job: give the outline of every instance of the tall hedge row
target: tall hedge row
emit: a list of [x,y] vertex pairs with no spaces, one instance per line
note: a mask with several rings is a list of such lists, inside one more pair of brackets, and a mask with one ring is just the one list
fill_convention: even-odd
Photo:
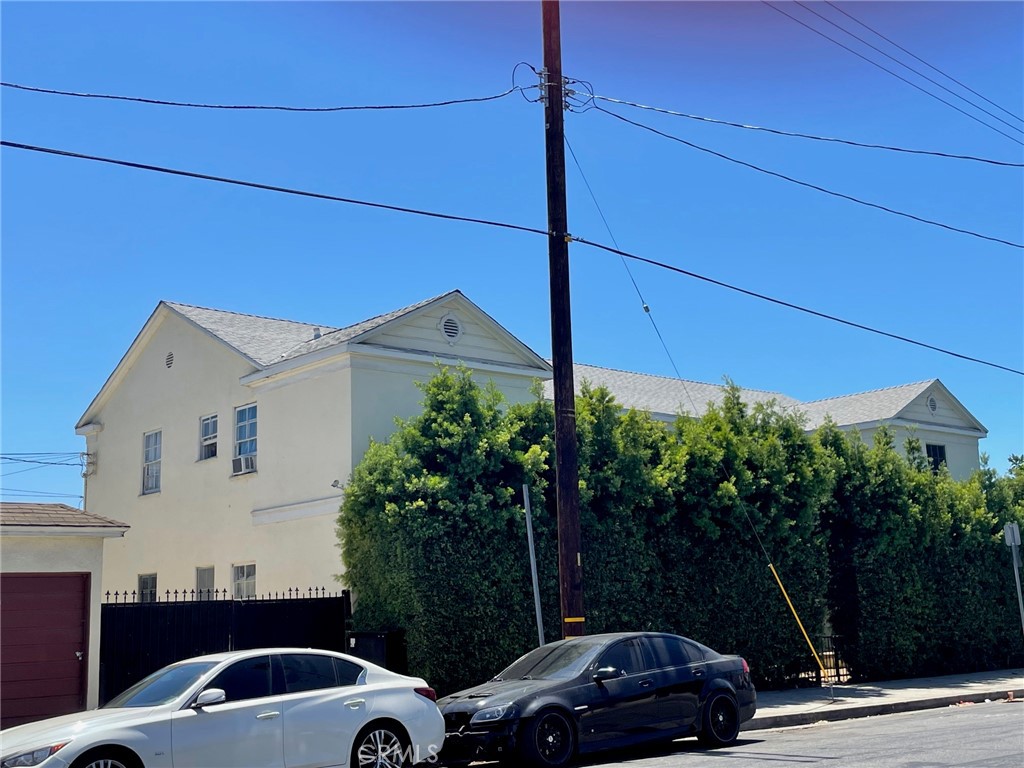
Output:
[[[870,447],[829,425],[809,436],[798,417],[766,404],[748,408],[731,386],[722,405],[667,425],[637,411],[624,412],[605,389],[585,387],[577,401],[586,632],[643,629],[673,631],[748,659],[761,686],[783,685],[795,672],[814,668],[813,658],[768,565],[773,564],[806,630],[815,638],[827,630],[842,636],[845,659],[861,680],[1003,667],[1024,653],[1010,562],[1000,531],[1009,519],[1024,523],[1024,464],[1016,459],[1005,478],[986,469],[965,483],[932,472],[915,440],[908,443],[905,459],[883,429]],[[372,444],[348,483],[337,526],[347,584],[354,593],[357,629],[406,629],[411,669],[445,692],[483,681],[537,643],[521,489],[526,482],[531,494],[546,640],[560,637],[551,406],[542,400],[508,406],[494,387],[481,387],[462,368],[442,370],[424,386],[423,412],[404,422],[387,442]]]

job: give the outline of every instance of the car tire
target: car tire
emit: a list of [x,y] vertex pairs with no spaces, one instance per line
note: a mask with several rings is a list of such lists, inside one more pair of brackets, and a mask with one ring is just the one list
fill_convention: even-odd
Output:
[[405,768],[412,764],[409,746],[410,742],[403,729],[390,722],[382,721],[367,725],[359,733],[353,743],[352,755],[350,764],[351,768],[390,768],[394,766]]
[[140,760],[132,754],[119,750],[101,748],[85,753],[72,763],[72,768],[144,768]]
[[699,735],[700,742],[709,747],[721,747],[730,745],[736,741],[739,731],[739,713],[737,705],[733,697],[725,692],[719,691],[713,693],[705,702],[702,714],[702,726]]
[[567,765],[575,754],[576,746],[576,732],[573,724],[567,715],[557,709],[547,709],[537,713],[524,724],[519,734],[519,750],[522,757],[532,765],[548,768],[557,768]]

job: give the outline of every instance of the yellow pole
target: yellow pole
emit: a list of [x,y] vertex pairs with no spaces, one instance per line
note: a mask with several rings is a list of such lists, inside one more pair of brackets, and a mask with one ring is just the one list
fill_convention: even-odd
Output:
[[804,628],[795,608],[792,603],[773,564],[769,563],[769,568],[773,574],[793,614],[804,637],[814,656],[823,677],[825,674],[825,669],[815,649]]

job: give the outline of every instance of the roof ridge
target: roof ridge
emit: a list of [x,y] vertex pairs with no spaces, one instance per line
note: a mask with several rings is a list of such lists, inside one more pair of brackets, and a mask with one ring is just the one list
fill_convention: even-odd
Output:
[[330,329],[329,333],[340,329],[334,326],[268,316],[223,309],[170,301],[165,300],[163,303],[171,307],[182,307],[226,314],[237,316],[292,324],[324,329]]
[[[574,362],[574,365],[581,365],[592,368],[615,372],[648,377],[683,383],[690,383],[705,386],[710,386],[724,389],[728,385],[686,379],[679,377],[674,377],[635,371],[631,371],[603,366],[598,366],[585,363]],[[775,395],[789,396],[779,391],[759,389],[737,385],[743,391],[758,392]]]
[[840,395],[808,401],[803,401],[800,405],[809,405],[817,403],[821,403],[858,396],[890,391],[934,383],[937,379],[933,378],[916,382],[911,382],[904,384],[878,388],[874,389]]

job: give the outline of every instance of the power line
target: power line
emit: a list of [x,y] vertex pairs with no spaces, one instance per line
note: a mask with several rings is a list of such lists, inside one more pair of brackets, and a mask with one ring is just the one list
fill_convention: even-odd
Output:
[[[640,300],[643,311],[647,315],[676,375],[677,379],[681,382],[695,412],[696,407],[671,353],[654,318],[653,314],[640,289],[625,258],[620,258],[637,295]],[[595,194],[567,137],[565,141],[571,156],[589,193],[611,239],[617,249],[619,246]]]
[[18,143],[2,140],[0,145],[23,150],[79,159],[185,177],[222,183],[280,193],[355,205],[441,219],[473,223],[548,236],[548,231],[507,223],[398,206],[288,188],[181,170],[83,154],[73,152]]
[[762,0],[763,4],[830,41],[887,73],[966,116],[1019,144],[1024,144],[1021,140],[1009,134],[971,114],[931,92],[925,89],[875,61],[824,33],[765,0]]
[[9,495],[28,496],[44,498],[82,498],[82,494],[73,494],[57,493],[24,489],[4,488],[0,490],[3,495]]
[[799,0],[794,0],[796,4],[843,32],[896,63],[983,113],[1002,123],[1012,130],[1024,133],[1022,129],[1010,123],[952,90],[940,83],[903,62],[819,13],[815,10]]
[[650,132],[728,161],[789,182],[862,205],[926,224],[993,242],[1024,249],[1022,244],[949,225],[841,193],[773,171],[761,167],[732,157],[696,144],[610,111],[597,105],[595,109],[619,120]]
[[[454,221],[473,223],[535,234],[550,238],[550,233],[540,229],[507,223],[408,208],[286,188],[130,162],[11,142],[2,139],[0,146],[87,160],[161,173],[224,183],[311,198],[351,204]],[[968,361],[977,363],[1023,376],[1023,371],[965,355],[820,312],[733,285],[702,275],[601,244],[565,234],[576,242],[681,274],[756,298],[822,318],[905,342]]]
[[906,148],[888,145],[862,142],[846,139],[809,134],[740,123],[685,113],[595,94],[589,94],[590,98],[668,115],[686,118],[691,120],[768,133],[783,136],[838,143],[851,146],[897,152],[971,161],[1006,167],[1024,168],[1024,163],[1009,162],[968,155]]
[[959,80],[921,58],[859,19],[829,0],[825,0],[826,4],[892,45],[936,72],[942,75],[971,93],[1010,116],[1024,123],[1024,118],[1006,109]]
[[576,242],[606,251],[719,286],[736,292],[781,306],[862,330],[866,331],[968,361],[977,363],[1019,375],[1024,376],[1023,371],[962,354],[946,349],[848,320],[740,287],[661,262],[636,255],[605,245],[574,237]]
[[325,113],[351,111],[403,110],[450,106],[454,105],[485,102],[497,100],[524,89],[514,85],[504,92],[490,96],[467,98],[425,103],[382,105],[350,105],[323,107],[304,107],[269,105],[240,105],[180,102],[141,97],[67,91],[30,86],[7,82],[0,82],[0,86],[36,93],[91,99],[123,101],[163,106],[218,110],[303,112],[308,113]]

